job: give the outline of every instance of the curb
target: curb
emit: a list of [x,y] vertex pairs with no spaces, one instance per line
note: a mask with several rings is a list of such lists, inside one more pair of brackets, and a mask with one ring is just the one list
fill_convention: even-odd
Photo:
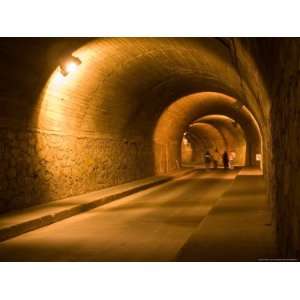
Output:
[[[95,199],[76,205],[73,207],[61,210],[55,213],[45,214],[42,216],[30,219],[26,221],[11,225],[0,227],[0,242],[10,239],[23,234],[57,222],[58,222],[76,215],[93,209],[113,201],[130,195],[167,182],[184,176],[195,171],[194,168],[186,171],[181,171],[180,175],[176,176],[176,173],[167,174],[161,178],[156,178],[154,177],[152,181],[129,188],[123,190],[118,192],[113,192],[110,194],[98,197]],[[103,190],[103,194],[106,189]]]

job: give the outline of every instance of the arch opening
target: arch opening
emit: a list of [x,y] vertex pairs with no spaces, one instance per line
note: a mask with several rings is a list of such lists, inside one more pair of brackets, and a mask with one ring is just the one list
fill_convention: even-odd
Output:
[[181,158],[184,157],[183,163],[194,161],[199,163],[203,163],[203,151],[214,151],[219,148],[221,153],[226,149],[234,154],[238,153],[236,165],[256,166],[261,167],[261,161],[257,161],[257,156],[262,156],[262,136],[258,125],[248,109],[244,106],[238,104],[237,100],[229,96],[223,94],[212,92],[201,92],[181,98],[171,104],[164,112],[161,116],[157,124],[154,134],[154,141],[156,148],[163,148],[168,149],[168,162],[165,162],[165,169],[161,166],[163,158],[161,157],[159,151],[155,152],[155,160],[159,166],[158,173],[167,169],[176,169],[178,162],[182,163]]
[[210,153],[217,166],[222,165],[222,155],[225,150],[229,153],[232,167],[239,166],[237,167],[242,167],[246,165],[246,160],[247,144],[244,132],[240,125],[235,121],[228,117],[220,115],[208,115],[197,120],[190,125],[184,135],[181,148],[181,153],[182,157],[181,161],[183,166],[194,165],[204,166],[204,156],[207,151]]

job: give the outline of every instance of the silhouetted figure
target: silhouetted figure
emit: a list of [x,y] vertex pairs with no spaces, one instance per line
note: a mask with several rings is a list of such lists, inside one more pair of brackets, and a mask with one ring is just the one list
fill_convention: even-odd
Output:
[[211,155],[209,151],[206,151],[205,155],[204,156],[204,161],[206,170],[209,168],[211,163],[212,159]]
[[224,151],[223,155],[222,156],[223,161],[224,169],[228,169],[229,167],[229,157],[227,151]]

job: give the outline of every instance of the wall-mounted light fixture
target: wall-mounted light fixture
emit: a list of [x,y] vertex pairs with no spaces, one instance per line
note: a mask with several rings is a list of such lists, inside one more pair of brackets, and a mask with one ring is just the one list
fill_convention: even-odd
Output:
[[73,73],[78,67],[81,63],[81,60],[77,57],[73,56],[69,56],[71,57],[68,57],[61,63],[59,67],[60,67],[60,71],[63,76],[67,76],[69,73]]
[[233,121],[232,123],[233,127],[237,128],[238,125],[236,121]]

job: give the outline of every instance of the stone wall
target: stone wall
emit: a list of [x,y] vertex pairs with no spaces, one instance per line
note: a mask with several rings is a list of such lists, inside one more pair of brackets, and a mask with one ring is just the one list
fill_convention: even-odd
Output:
[[150,146],[144,144],[139,140],[121,140],[96,137],[80,137],[33,131],[19,131],[0,129],[0,212],[21,208],[44,202],[55,200],[119,184],[152,175],[152,150]]
[[271,198],[275,200],[278,241],[283,256],[287,257],[300,257],[300,153],[300,135],[299,131],[300,117],[300,78],[299,74],[300,60],[300,44],[299,40],[293,39],[281,39],[277,49],[279,54],[276,72],[277,75],[272,82],[273,90],[271,117],[272,155],[271,154],[273,166],[271,171],[272,185],[270,190]]
[[155,141],[153,143],[153,152],[155,157],[154,160],[154,168],[152,176],[153,175],[161,175],[167,173],[173,172],[181,168],[181,144],[176,141],[169,141],[165,143],[159,143]]

